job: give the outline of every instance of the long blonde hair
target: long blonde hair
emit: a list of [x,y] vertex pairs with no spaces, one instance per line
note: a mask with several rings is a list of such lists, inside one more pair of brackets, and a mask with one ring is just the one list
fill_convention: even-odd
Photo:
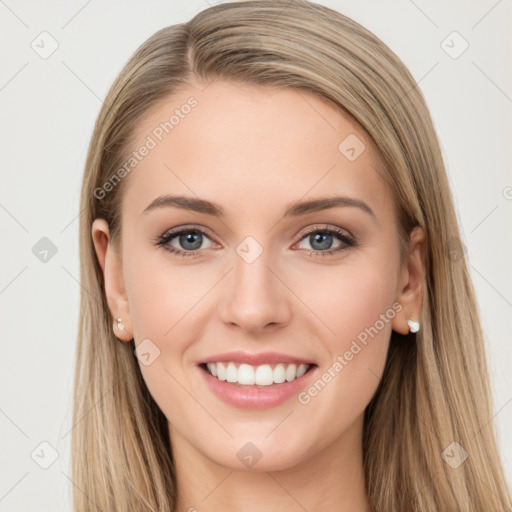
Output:
[[[122,183],[100,199],[94,192],[114,175],[126,157],[137,122],[156,103],[178,91],[186,89],[196,77],[206,83],[219,78],[239,83],[304,89],[325,98],[355,118],[375,142],[381,154],[398,213],[402,248],[412,227],[420,225],[427,233],[426,275],[421,330],[413,339],[392,333],[385,371],[376,393],[365,412],[363,447],[366,489],[372,509],[379,512],[416,511],[503,511],[511,502],[493,431],[490,394],[483,336],[468,267],[460,243],[458,223],[436,134],[423,95],[403,63],[381,40],[354,21],[329,8],[304,0],[252,0],[218,4],[201,12],[188,22],[163,28],[141,45],[129,60],[109,90],[99,114],[90,143],[82,185],[80,230],[81,294],[72,437],[72,473],[75,511],[173,511],[176,505],[176,480],[166,418],[153,400],[141,376],[131,344],[117,342],[112,330],[113,319],[106,303],[102,273],[92,244],[91,225],[97,216],[107,220],[114,243],[119,239]],[[457,467],[446,462],[446,453],[460,457],[464,449],[469,457]]]

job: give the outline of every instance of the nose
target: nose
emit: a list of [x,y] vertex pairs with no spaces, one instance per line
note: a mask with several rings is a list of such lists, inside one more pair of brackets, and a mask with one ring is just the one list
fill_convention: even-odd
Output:
[[287,324],[290,320],[291,312],[289,301],[290,295],[279,274],[266,251],[265,251],[254,261],[248,262],[236,253],[234,259],[234,267],[227,277],[228,283],[224,291],[225,299],[221,302],[219,312],[221,320],[232,327],[236,326],[246,332],[253,334],[267,330],[274,330]]

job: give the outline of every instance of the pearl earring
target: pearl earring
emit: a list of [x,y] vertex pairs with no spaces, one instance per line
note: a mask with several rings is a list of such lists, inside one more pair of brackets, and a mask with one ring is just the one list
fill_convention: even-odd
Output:
[[419,331],[420,325],[419,321],[409,320],[407,320],[408,325],[411,333],[416,333]]
[[122,322],[122,319],[121,318],[117,318],[116,321],[117,321],[117,325],[118,329],[122,330],[124,329],[124,325],[120,322]]

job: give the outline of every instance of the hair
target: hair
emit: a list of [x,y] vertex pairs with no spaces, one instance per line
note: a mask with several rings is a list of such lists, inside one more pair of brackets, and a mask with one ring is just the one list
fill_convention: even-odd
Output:
[[[328,100],[356,120],[375,143],[395,200],[402,251],[414,226],[421,226],[426,233],[425,280],[421,318],[423,328],[414,336],[402,336],[392,331],[385,369],[377,390],[365,412],[363,432],[363,456],[366,490],[372,510],[381,512],[412,511],[499,511],[512,504],[493,431],[490,388],[483,336],[475,295],[462,245],[457,218],[437,137],[423,95],[406,66],[381,40],[356,22],[327,7],[304,0],[251,0],[218,4],[200,12],[187,22],[166,27],[156,32],[135,51],[113,83],[96,120],[86,160],[81,193],[80,246],[82,284],[75,380],[72,443],[72,470],[74,511],[173,511],[177,502],[176,478],[167,420],[147,389],[136,360],[133,342],[120,344],[112,332],[113,321],[106,299],[102,271],[96,256],[91,234],[92,220],[103,217],[108,223],[112,244],[120,239],[120,207],[125,179],[100,199],[94,191],[110,180],[126,159],[137,125],[151,108],[194,83],[222,80],[244,85],[281,87],[307,91]],[[441,455],[456,442],[470,455],[458,468],[452,468]]]

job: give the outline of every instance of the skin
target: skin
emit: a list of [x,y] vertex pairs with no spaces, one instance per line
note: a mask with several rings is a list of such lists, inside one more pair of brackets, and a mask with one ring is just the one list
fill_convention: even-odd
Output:
[[[138,364],[150,392],[169,421],[170,438],[176,462],[179,502],[176,511],[275,511],[279,510],[370,511],[364,488],[361,442],[364,410],[376,390],[384,368],[391,330],[408,333],[407,319],[419,318],[424,274],[425,235],[419,227],[413,230],[403,266],[400,259],[395,209],[390,189],[382,178],[381,160],[375,145],[358,124],[326,100],[304,91],[258,87],[217,81],[207,87],[196,85],[155,105],[136,128],[134,149],[140,146],[153,129],[193,95],[199,104],[141,161],[123,183],[122,238],[119,254],[109,239],[108,224],[102,219],[95,219],[91,232],[104,277],[108,304],[114,318],[122,317],[125,330],[112,326],[117,337],[127,341],[133,337],[137,346],[148,337],[161,353],[149,366]],[[208,389],[196,364],[208,356],[240,348],[253,353],[271,350],[303,357],[318,363],[317,376],[328,369],[365,328],[373,325],[394,304],[400,304],[402,308],[307,405],[293,398],[278,406],[259,410],[242,410],[222,402]],[[199,257],[178,257],[153,244],[154,239],[177,226],[206,228]],[[285,207],[292,202],[335,196],[348,196],[367,202],[375,216],[351,205],[291,218],[282,217]],[[157,197],[164,194],[184,195],[213,201],[225,208],[225,218],[167,207],[141,213]],[[308,254],[308,250],[325,250],[305,234],[327,226],[341,228],[356,238],[357,245],[328,256]],[[355,161],[349,161],[337,148],[349,134],[355,134],[367,147]],[[235,249],[249,235],[264,249],[261,255],[249,265]],[[251,469],[244,466],[236,454],[247,442],[253,443],[263,456]],[[170,245],[184,251],[191,249],[175,237]],[[329,249],[346,245],[334,235]]]

